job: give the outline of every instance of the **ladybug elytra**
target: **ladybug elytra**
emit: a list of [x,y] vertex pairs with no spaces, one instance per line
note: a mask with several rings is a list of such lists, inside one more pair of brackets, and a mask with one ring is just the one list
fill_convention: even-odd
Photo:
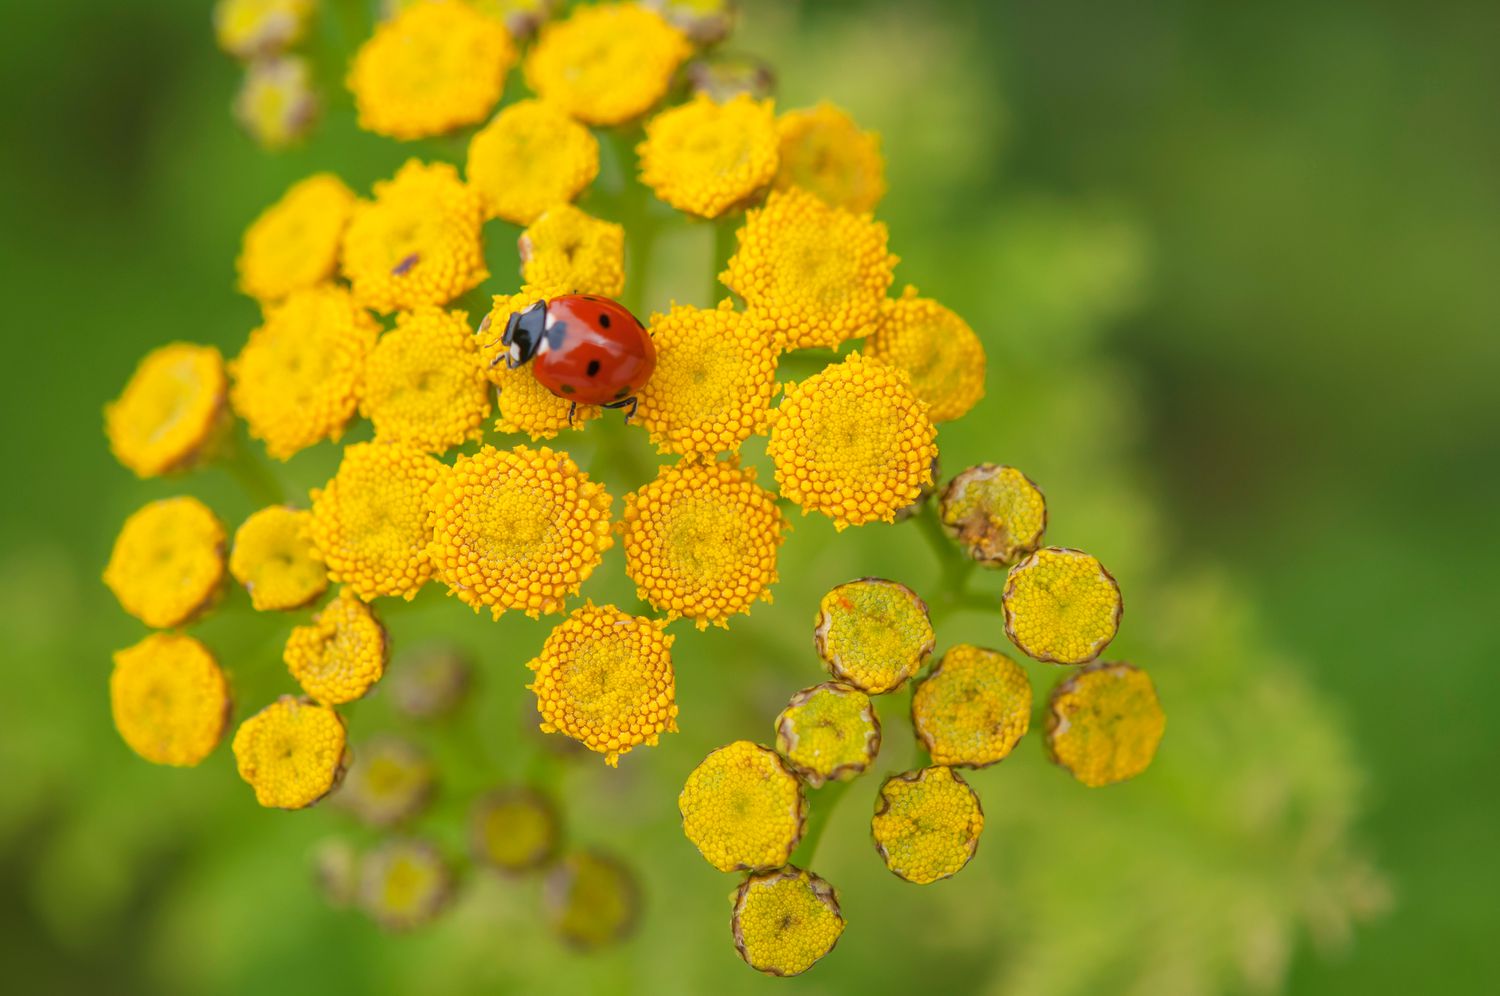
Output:
[[493,362],[503,358],[511,369],[530,362],[533,375],[550,393],[574,403],[569,413],[570,423],[577,404],[590,404],[610,408],[627,408],[626,421],[634,415],[637,405],[636,393],[648,380],[656,367],[656,350],[646,329],[625,307],[610,299],[593,295],[571,294],[537,302],[510,316],[501,340],[504,349]]

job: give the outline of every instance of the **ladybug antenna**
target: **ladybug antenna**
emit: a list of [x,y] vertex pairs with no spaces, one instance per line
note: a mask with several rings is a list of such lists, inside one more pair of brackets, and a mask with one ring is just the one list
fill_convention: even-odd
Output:
[[508,320],[502,339],[505,350],[501,355],[505,357],[508,367],[513,369],[529,361],[536,354],[546,329],[547,310],[545,301],[538,301],[523,311],[513,313]]

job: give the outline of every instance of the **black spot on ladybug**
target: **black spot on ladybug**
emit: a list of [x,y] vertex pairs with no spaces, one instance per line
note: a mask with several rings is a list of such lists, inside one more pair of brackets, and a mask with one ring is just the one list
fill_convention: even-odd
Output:
[[609,315],[601,312],[598,319],[601,327],[608,329],[611,325],[611,321]]
[[571,394],[575,393],[575,388],[571,385],[565,383],[561,385],[561,390],[566,394]]
[[599,359],[593,359],[588,362],[586,370],[588,377],[595,377],[598,373],[601,365]]

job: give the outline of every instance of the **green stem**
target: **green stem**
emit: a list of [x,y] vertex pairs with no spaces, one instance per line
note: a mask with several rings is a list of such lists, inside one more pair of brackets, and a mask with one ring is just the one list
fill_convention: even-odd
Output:
[[814,794],[814,798],[810,799],[811,809],[806,830],[790,861],[799,868],[808,869],[816,856],[818,845],[839,802],[847,792],[851,782],[836,781],[828,783]]
[[263,457],[241,438],[232,436],[227,442],[218,462],[250,497],[262,506],[285,504],[285,493],[281,484],[264,461]]

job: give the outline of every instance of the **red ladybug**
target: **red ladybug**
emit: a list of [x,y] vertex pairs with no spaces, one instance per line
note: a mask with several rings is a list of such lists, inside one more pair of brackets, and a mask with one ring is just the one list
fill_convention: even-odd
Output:
[[505,348],[493,362],[504,358],[511,369],[531,361],[534,378],[555,395],[573,402],[569,422],[578,404],[592,404],[610,408],[627,408],[626,421],[634,415],[638,403],[635,394],[649,379],[656,366],[656,351],[650,336],[639,320],[617,302],[600,296],[572,294],[538,302],[510,316],[501,340]]

